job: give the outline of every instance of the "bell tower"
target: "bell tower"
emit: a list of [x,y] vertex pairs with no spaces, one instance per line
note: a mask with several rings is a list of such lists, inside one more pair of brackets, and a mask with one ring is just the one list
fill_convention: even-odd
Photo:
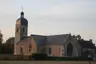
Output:
[[26,18],[24,18],[24,14],[23,10],[20,14],[20,18],[16,20],[15,29],[15,37],[14,50],[14,54],[16,54],[16,43],[17,43],[26,37],[27,37],[28,29],[28,22]]
[[22,11],[20,15],[20,18],[16,20],[15,35],[15,43],[16,43],[23,39],[23,38],[27,37],[28,29],[28,23],[27,19],[24,18],[24,12]]

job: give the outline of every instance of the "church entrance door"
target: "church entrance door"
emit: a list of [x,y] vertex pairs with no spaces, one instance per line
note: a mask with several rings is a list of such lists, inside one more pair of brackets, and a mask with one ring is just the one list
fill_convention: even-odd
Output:
[[72,44],[70,42],[67,47],[67,54],[68,56],[72,56],[73,48]]

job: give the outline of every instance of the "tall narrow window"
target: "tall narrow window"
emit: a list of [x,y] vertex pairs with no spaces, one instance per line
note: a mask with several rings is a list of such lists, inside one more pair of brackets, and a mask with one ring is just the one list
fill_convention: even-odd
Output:
[[24,48],[20,47],[20,52],[22,56],[23,54],[23,49]]
[[65,53],[64,52],[64,46],[62,49],[62,55],[63,57]]
[[16,32],[19,32],[19,28],[18,29],[17,27]]
[[23,28],[23,32],[25,32],[25,28]]
[[33,45],[29,44],[29,52],[31,52],[32,46]]
[[49,48],[49,54],[51,54],[51,48]]

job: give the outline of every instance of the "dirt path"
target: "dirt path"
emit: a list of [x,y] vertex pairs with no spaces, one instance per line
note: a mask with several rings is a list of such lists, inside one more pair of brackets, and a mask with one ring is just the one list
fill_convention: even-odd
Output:
[[[0,64],[89,64],[89,62],[87,61],[0,61]],[[96,64],[96,61],[91,61],[91,64]]]

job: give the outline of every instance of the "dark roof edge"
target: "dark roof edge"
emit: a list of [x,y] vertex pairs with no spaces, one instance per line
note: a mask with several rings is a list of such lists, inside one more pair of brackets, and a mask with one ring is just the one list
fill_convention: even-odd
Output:
[[62,34],[50,35],[43,35],[33,34],[29,35],[32,36],[55,36],[66,35],[72,35],[70,34]]

